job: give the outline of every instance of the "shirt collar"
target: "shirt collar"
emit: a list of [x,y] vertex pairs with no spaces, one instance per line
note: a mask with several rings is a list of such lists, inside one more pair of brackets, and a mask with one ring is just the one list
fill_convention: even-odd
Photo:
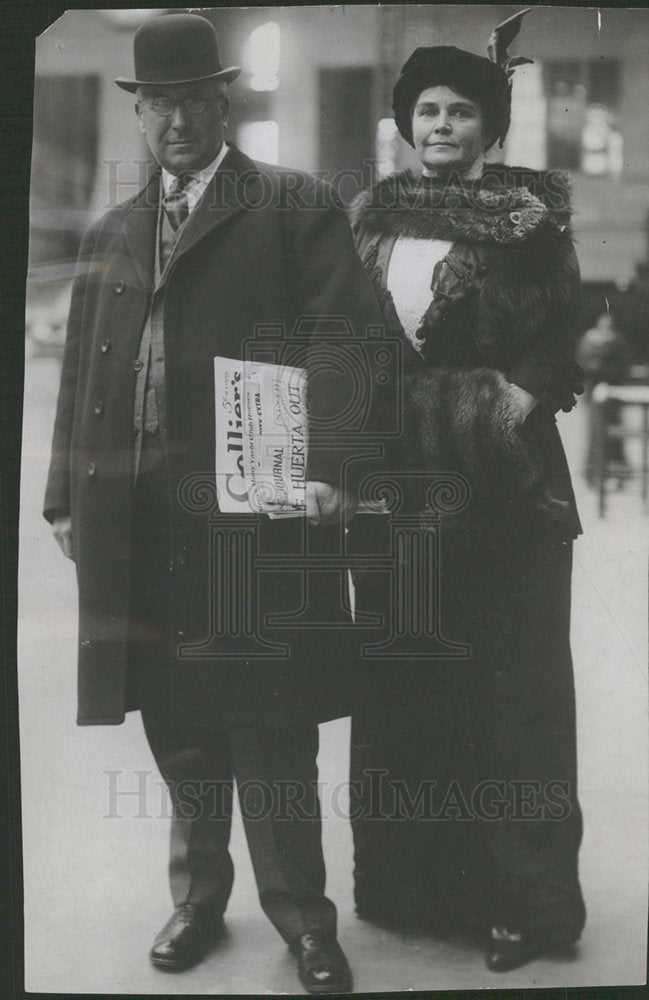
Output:
[[[201,170],[194,170],[189,172],[202,187],[206,187],[223,161],[229,150],[228,144],[223,142],[218,154],[211,163]],[[162,167],[162,181],[164,193],[167,194],[176,177]]]

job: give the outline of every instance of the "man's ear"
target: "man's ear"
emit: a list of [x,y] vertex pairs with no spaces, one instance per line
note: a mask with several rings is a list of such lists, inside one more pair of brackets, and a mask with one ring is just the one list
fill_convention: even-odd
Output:
[[146,133],[143,117],[141,112],[139,103],[135,103],[135,110],[138,121],[138,123],[140,130],[144,135]]
[[219,95],[220,103],[224,120],[224,124],[226,124],[229,117],[230,110],[231,104],[229,96],[226,92]]

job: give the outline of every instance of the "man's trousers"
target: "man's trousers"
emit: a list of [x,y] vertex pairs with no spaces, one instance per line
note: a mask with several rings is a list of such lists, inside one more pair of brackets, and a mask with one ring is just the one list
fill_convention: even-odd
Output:
[[233,784],[236,780],[244,826],[263,910],[286,941],[317,927],[336,933],[336,906],[324,895],[325,871],[321,842],[321,822],[317,785],[318,726],[235,728],[195,726],[175,716],[166,694],[165,674],[168,561],[167,487],[162,456],[154,440],[147,434],[134,498],[129,699],[140,707],[147,738],[162,777],[168,785],[173,806],[170,863],[170,885],[174,906],[187,902],[201,904],[216,916],[225,910],[233,883],[233,866],[228,850],[233,800]]
[[234,871],[228,848],[231,821],[233,776],[236,780],[242,816],[262,908],[287,943],[314,927],[336,932],[336,906],[324,895],[325,871],[321,842],[321,824],[317,785],[318,727],[274,729],[233,729],[223,734],[171,723],[161,712],[144,708],[142,713],[146,734],[161,774],[169,788],[173,807],[169,876],[174,906],[187,902],[201,904],[214,915],[224,913],[232,887]]

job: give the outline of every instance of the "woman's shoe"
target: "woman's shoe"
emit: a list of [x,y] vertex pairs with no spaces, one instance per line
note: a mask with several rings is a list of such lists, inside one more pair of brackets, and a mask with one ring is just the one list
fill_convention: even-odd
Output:
[[486,950],[485,957],[487,968],[495,972],[506,972],[522,966],[538,957],[544,950],[544,942],[537,938],[528,936],[519,932],[511,931],[502,925],[492,926],[490,939]]

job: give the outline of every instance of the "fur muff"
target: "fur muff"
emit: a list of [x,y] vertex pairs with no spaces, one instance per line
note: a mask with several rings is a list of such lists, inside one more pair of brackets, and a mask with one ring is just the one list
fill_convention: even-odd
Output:
[[533,439],[517,422],[512,410],[510,386],[503,374],[492,369],[444,369],[428,368],[408,375],[406,386],[413,432],[408,438],[407,464],[431,471],[450,471],[463,475],[470,487],[471,500],[466,512],[460,516],[464,525],[483,519],[485,514],[502,515],[534,514],[558,523],[565,521],[569,512],[569,504],[552,496],[547,483],[541,458]]

